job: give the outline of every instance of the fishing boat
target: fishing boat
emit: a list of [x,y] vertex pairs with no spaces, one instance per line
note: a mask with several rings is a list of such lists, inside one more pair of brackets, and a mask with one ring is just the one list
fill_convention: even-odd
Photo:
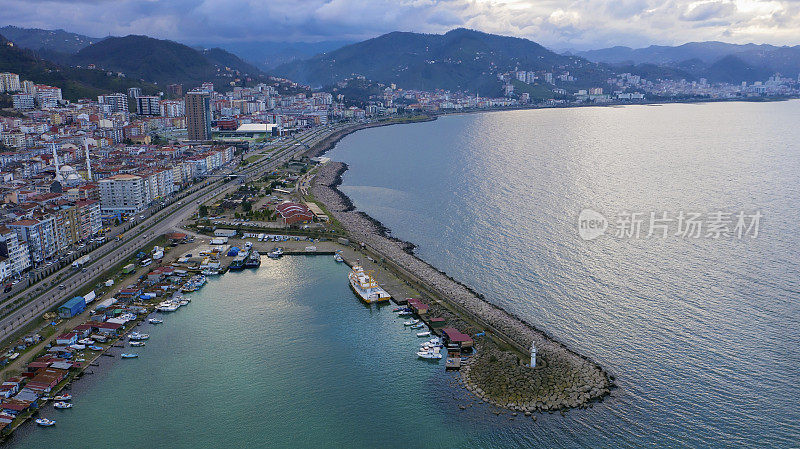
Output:
[[245,268],[258,268],[261,264],[261,256],[259,252],[254,250],[255,251],[252,251],[250,255],[245,262]]
[[63,395],[59,395],[52,398],[53,400],[58,401],[68,401],[72,399],[72,396],[69,394],[65,394]]
[[408,309],[405,309],[407,308],[400,306],[402,307],[397,307],[393,309],[392,308],[392,312],[400,312]]
[[246,261],[249,256],[249,253],[240,251],[238,255],[234,259],[229,266],[230,271],[238,271],[244,269]]
[[421,323],[418,323],[411,326],[411,329],[419,329],[425,326]]
[[417,337],[423,338],[421,337],[427,337],[431,335],[430,331],[425,331],[423,332],[416,333]]
[[344,260],[340,253],[341,252],[337,250],[334,255],[334,259],[337,263],[341,263],[345,261]]
[[92,345],[96,342],[90,338],[82,338],[84,339],[78,340],[79,345],[80,344],[87,345]]
[[179,304],[180,306],[184,306],[188,305],[190,301],[185,299],[181,300],[180,299]]
[[170,301],[159,304],[159,306],[155,309],[160,312],[165,313],[173,312],[179,308],[179,304],[176,304]]
[[268,252],[267,256],[273,259],[277,259],[281,257],[284,253],[284,252],[283,248],[277,247],[272,250],[272,251]]
[[86,345],[80,344],[74,344],[69,346],[71,349],[78,350],[82,350],[86,349]]
[[438,348],[434,348],[434,349],[425,351],[421,351],[417,352],[417,357],[424,359],[437,360],[442,358],[443,356]]
[[140,341],[149,339],[149,334],[143,334],[136,332],[134,332],[129,335],[129,340],[132,341]]
[[73,404],[63,401],[58,401],[60,402],[56,402],[53,404],[54,408],[61,409],[68,409],[73,407]]
[[88,348],[89,349],[93,351],[101,351],[104,349],[100,346],[92,345],[91,346],[87,346]]
[[145,343],[141,341],[131,341],[130,344],[130,346],[135,347],[140,347],[145,346]]
[[148,320],[150,324],[155,324],[153,325],[162,324],[163,322],[163,320],[158,319],[154,318],[152,318]]
[[355,264],[349,274],[349,281],[351,288],[361,300],[368,304],[387,301],[392,297],[379,286],[370,272],[365,271],[360,265]]
[[138,354],[132,353],[123,353],[119,356],[121,356],[121,358],[137,358],[138,356]]
[[414,319],[414,320],[407,321],[403,323],[405,327],[406,326],[413,326],[419,323],[419,321],[418,319]]
[[413,315],[413,312],[409,310],[401,310],[401,311],[397,313],[398,317],[405,317]]
[[202,274],[206,276],[218,275],[221,274],[220,270],[209,268],[202,270],[201,273]]
[[56,421],[45,418],[39,418],[35,420],[35,423],[40,426],[47,427],[48,427],[52,426],[56,424]]

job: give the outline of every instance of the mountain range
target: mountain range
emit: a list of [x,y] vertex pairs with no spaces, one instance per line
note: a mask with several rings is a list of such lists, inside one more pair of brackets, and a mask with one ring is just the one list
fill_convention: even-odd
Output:
[[692,42],[677,46],[652,46],[637,49],[620,46],[595,50],[572,52],[567,54],[579,56],[595,62],[616,65],[634,65],[649,64],[681,70],[694,77],[705,77],[712,81],[725,82],[755,81],[763,79],[777,72],[790,77],[796,77],[800,71],[800,46],[776,46],[765,44],[731,44],[722,42],[711,41],[707,42]]
[[[340,47],[344,42],[322,42],[315,44],[266,44],[257,42],[228,44],[229,48],[194,48],[177,42],[136,35],[98,39],[58,30],[27,29],[8,26],[3,28],[15,36],[14,42],[33,51],[26,55],[57,66],[63,75],[66,67],[79,68],[91,65],[109,72],[122,73],[129,79],[155,84],[182,83],[188,88],[205,81],[213,81],[218,88],[225,89],[234,84],[265,80],[267,75],[258,67],[272,67],[268,73],[317,87],[332,87],[343,80],[361,77],[376,83],[373,90],[392,83],[407,89],[464,91],[486,95],[502,95],[502,85],[497,75],[517,70],[560,73],[569,72],[575,81],[555,80],[555,86],[570,90],[604,85],[607,78],[615,73],[628,72],[650,79],[707,79],[711,82],[734,82],[764,80],[776,71],[794,78],[800,70],[800,46],[788,47],[749,44],[737,45],[718,42],[698,42],[675,46],[653,46],[637,49],[623,47],[559,54],[527,39],[496,35],[460,28],[441,34],[394,32]],[[552,96],[552,86],[546,84],[528,85],[514,81],[517,92],[528,92],[532,95]],[[246,61],[231,51],[252,56]]]

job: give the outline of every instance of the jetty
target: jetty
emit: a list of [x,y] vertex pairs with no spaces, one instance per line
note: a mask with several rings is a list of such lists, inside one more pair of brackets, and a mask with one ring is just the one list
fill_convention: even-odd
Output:
[[[415,256],[412,244],[389,237],[383,225],[362,212],[356,211],[349,199],[337,189],[347,165],[330,161],[319,168],[310,191],[341,224],[351,240],[359,243],[362,251],[381,263],[409,285],[441,305],[442,313],[450,312],[451,317],[474,329],[485,330],[490,338],[481,338],[476,355],[460,363],[460,372],[467,388],[477,396],[490,403],[517,411],[548,411],[587,406],[609,394],[614,385],[610,376],[597,363],[575,352],[520,318],[487,301],[471,289]],[[534,345],[537,349],[536,367],[530,367],[529,349]]]

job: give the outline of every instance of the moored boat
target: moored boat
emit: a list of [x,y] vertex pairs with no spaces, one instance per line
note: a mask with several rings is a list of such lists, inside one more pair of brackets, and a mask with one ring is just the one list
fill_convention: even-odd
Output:
[[129,335],[129,340],[132,341],[140,341],[149,339],[149,334],[144,334],[136,332],[134,332]]
[[58,401],[68,401],[72,399],[72,396],[69,394],[66,394],[62,395],[58,395],[54,397],[53,396],[53,400]]
[[427,337],[431,335],[430,331],[425,331],[423,332],[416,333],[417,337],[423,338],[421,337]]
[[405,327],[406,326],[413,326],[419,323],[419,321],[418,319],[414,319],[414,320],[407,321],[403,323]]
[[152,318],[148,320],[150,324],[154,324],[154,325],[163,323],[163,320],[158,319],[154,318]]
[[261,254],[257,251],[253,250],[250,255],[245,262],[245,268],[258,268],[261,264]]
[[352,289],[361,300],[368,304],[389,301],[391,297],[388,293],[379,286],[370,272],[365,271],[360,265],[354,265],[349,274],[349,283]]
[[48,427],[52,426],[56,424],[56,421],[45,418],[39,418],[35,420],[35,423],[40,426],[47,427]]
[[73,407],[73,404],[63,401],[58,401],[60,402],[56,402],[53,404],[54,408],[61,409],[68,409]]
[[268,252],[267,256],[273,259],[277,259],[281,257],[284,253],[284,252],[283,248],[279,247],[275,247],[272,251]]
[[89,349],[93,351],[101,351],[104,349],[100,346],[92,345],[91,346],[87,346],[88,348]]
[[334,259],[337,263],[341,263],[345,261],[344,260],[340,253],[340,250],[337,250],[334,255]]
[[138,354],[132,353],[123,353],[119,356],[121,356],[121,358],[137,358],[138,356]]
[[140,347],[145,346],[145,343],[141,341],[131,341],[130,344],[130,346],[135,347]]

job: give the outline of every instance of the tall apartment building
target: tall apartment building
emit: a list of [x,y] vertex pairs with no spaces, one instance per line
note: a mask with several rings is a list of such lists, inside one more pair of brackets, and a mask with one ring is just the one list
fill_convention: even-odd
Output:
[[33,94],[14,94],[12,96],[13,108],[23,110],[28,109],[35,109],[35,98]]
[[128,214],[135,214],[145,209],[147,205],[145,186],[144,179],[139,176],[126,174],[120,174],[99,181],[98,183],[100,194],[100,205],[102,213],[106,213],[115,214],[119,213]]
[[111,112],[128,112],[128,99],[127,95],[120,93],[113,93],[115,94],[102,95],[98,96],[98,103],[110,106]]
[[160,103],[160,115],[164,117],[181,117],[185,115],[184,103],[183,100],[162,100]]
[[62,92],[60,88],[46,85],[36,85],[36,91],[35,95],[36,101],[40,108],[53,108],[57,106],[58,102],[62,100]]
[[132,87],[128,89],[128,95],[131,99],[135,99],[141,96],[142,96],[141,88],[137,87]]
[[156,96],[140,96],[136,98],[137,114],[140,115],[156,116],[160,115],[159,98]]
[[5,72],[0,74],[0,92],[16,92],[21,90],[20,81],[19,75],[14,73]]
[[6,225],[16,233],[19,241],[24,241],[27,245],[31,264],[37,264],[55,255],[58,248],[56,237],[55,220],[53,216],[40,219],[30,219],[13,222]]
[[100,202],[91,200],[83,200],[74,203],[77,210],[76,217],[76,232],[80,240],[84,240],[99,233],[102,228],[102,220]]
[[27,245],[19,240],[16,232],[0,224],[0,255],[7,258],[7,263],[10,267],[8,271],[10,271],[11,275],[16,275],[23,272],[31,266],[29,253]]
[[183,91],[182,84],[171,84],[166,86],[167,94],[170,98],[179,98],[183,96]]
[[188,135],[188,139],[194,141],[205,141],[211,139],[211,113],[210,94],[205,91],[193,91],[188,93],[185,98],[186,119]]

